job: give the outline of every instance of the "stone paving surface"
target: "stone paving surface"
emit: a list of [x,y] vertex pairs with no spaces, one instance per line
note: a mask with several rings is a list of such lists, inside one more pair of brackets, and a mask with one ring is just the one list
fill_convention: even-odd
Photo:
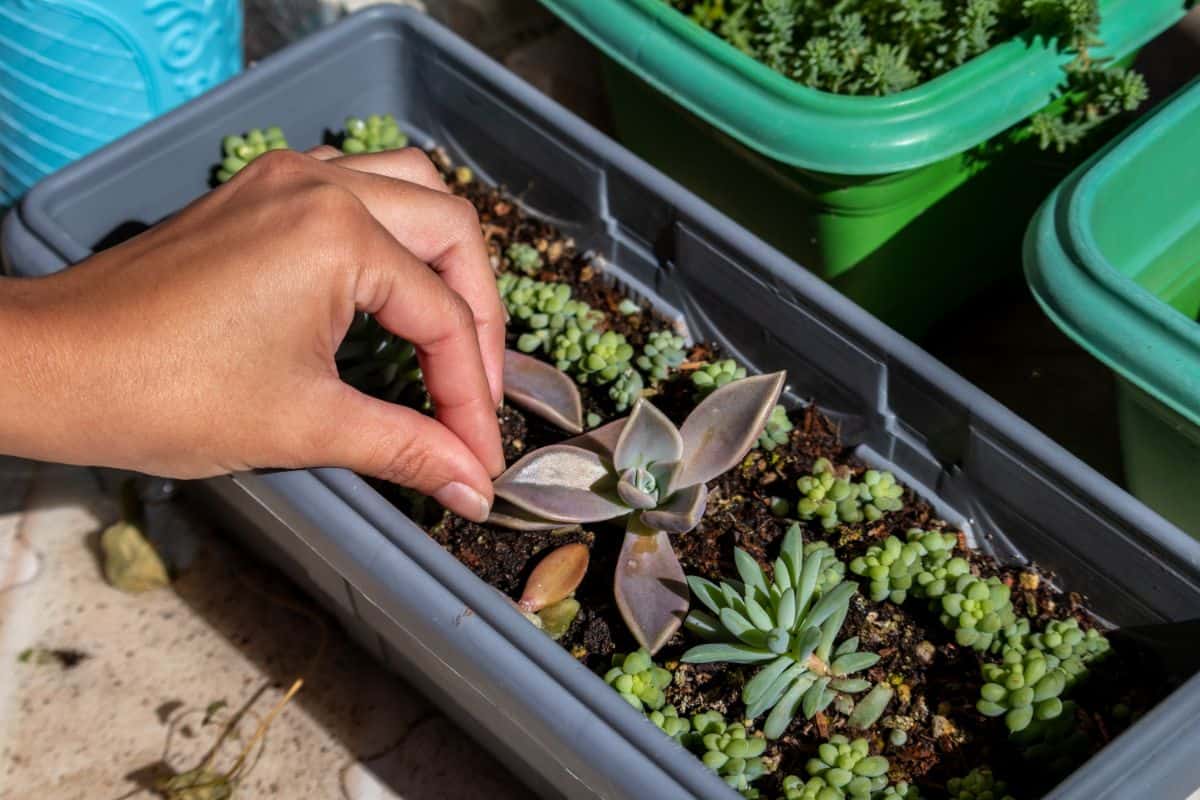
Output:
[[[306,683],[269,729],[261,756],[240,787],[237,798],[348,798],[354,800],[512,799],[529,795],[508,773],[401,680],[389,674],[342,634],[335,623],[273,570],[256,561],[180,506],[170,508],[172,535],[186,541],[195,558],[170,587],[136,595],[126,595],[105,584],[98,557],[98,532],[117,518],[118,508],[98,471],[0,459],[0,747],[0,799],[5,800],[110,800],[159,796],[144,788],[167,770],[181,772],[197,766],[234,710],[249,707],[236,739],[222,748],[215,765],[227,770],[260,721],[298,676]],[[20,656],[31,648],[78,651],[80,660],[72,666]],[[222,706],[206,724],[206,711],[214,702]]]

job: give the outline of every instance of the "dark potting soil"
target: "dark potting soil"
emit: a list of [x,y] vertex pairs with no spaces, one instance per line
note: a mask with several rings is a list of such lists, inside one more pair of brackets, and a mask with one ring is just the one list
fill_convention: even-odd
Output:
[[[975,710],[981,683],[979,654],[956,644],[953,635],[921,604],[872,603],[860,593],[855,597],[839,640],[858,635],[861,649],[878,653],[882,659],[863,676],[893,686],[896,692],[883,718],[865,733],[845,728],[845,717],[831,710],[806,721],[801,715],[767,751],[767,761],[779,768],[755,784],[771,797],[785,774],[804,775],[804,765],[819,744],[833,734],[864,735],[891,763],[891,780],[911,780],[929,795],[975,767],[990,766],[1018,798],[1039,797],[1165,695],[1170,687],[1151,655],[1115,641],[1112,654],[1091,667],[1091,676],[1069,693],[1076,706],[1073,723],[1054,748],[1015,749],[1001,719],[988,719]],[[610,666],[611,655],[637,649],[613,601],[612,578],[623,532],[612,526],[575,527],[552,532],[518,532],[469,522],[393,487],[377,486],[427,528],[432,537],[486,582],[514,598],[541,557],[560,545],[582,541],[591,551],[590,569],[576,593],[582,610],[559,642],[588,667],[601,674]],[[778,541],[794,520],[779,519],[769,510],[772,497],[796,498],[795,482],[822,456],[859,474],[867,468],[842,444],[837,425],[813,405],[790,412],[795,427],[788,442],[771,452],[755,449],[739,466],[710,483],[707,512],[696,530],[670,537],[686,573],[716,581],[735,575],[733,548],[745,548],[770,573]],[[544,221],[529,216],[504,192],[458,175],[444,152],[432,152],[452,189],[475,203],[494,267],[505,268],[504,250],[514,241],[533,245],[543,256],[544,267],[537,279],[569,282],[576,298],[608,313],[603,327],[617,331],[638,347],[649,333],[670,326],[647,309],[630,315],[618,312],[622,291],[604,276],[603,266]],[[712,708],[738,720],[743,710],[739,692],[756,668],[722,664],[688,665],[677,660],[690,644],[681,629],[655,658],[676,676],[666,695],[683,716]],[[998,576],[1011,587],[1016,611],[1029,616],[1035,628],[1048,619],[1076,618],[1085,628],[1094,626],[1081,596],[1056,589],[1052,577],[1030,567],[1009,567],[968,548],[960,533],[959,552],[980,576]],[[828,541],[845,563],[891,534],[903,539],[908,529],[947,529],[925,501],[908,491],[903,509],[874,523],[823,531],[815,522],[805,528],[805,541]],[[511,407],[498,412],[508,463],[533,450],[567,438],[562,432]],[[721,354],[702,344],[692,349],[678,376],[657,388],[653,401],[678,424],[695,404],[686,372]],[[618,417],[606,393],[581,386],[586,408],[607,420]],[[905,731],[904,744],[892,745],[892,729]]]

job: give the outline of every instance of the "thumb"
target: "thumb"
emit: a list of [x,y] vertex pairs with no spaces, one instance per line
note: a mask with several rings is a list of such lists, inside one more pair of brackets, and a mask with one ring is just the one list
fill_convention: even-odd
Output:
[[314,411],[324,431],[313,439],[324,452],[310,453],[310,461],[340,467],[407,487],[427,495],[458,515],[476,522],[485,522],[490,511],[493,495],[489,474],[470,449],[448,428],[435,419],[409,408],[373,398],[338,382],[341,389],[334,392],[331,403]]

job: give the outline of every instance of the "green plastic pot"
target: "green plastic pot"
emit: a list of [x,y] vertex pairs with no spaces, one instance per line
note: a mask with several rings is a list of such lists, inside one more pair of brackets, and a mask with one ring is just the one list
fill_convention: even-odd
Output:
[[1127,483],[1135,494],[1185,531],[1200,539],[1200,322],[1200,156],[1200,81],[1195,82],[1078,171],[1054,192],[1034,220],[1025,242],[1026,277],[1038,302],[1059,327],[1117,374],[1119,422]]
[[[1000,45],[963,66],[911,90],[884,97],[843,96],[807,88],[771,70],[699,26],[661,0],[541,0],[606,54],[606,80],[618,137],[632,149],[903,332],[915,336],[1000,276],[1017,273],[1022,232],[1041,199],[1071,170],[1071,160],[1031,154],[1029,148],[995,147],[1001,134],[1050,102],[1071,56],[1040,39],[1017,39]],[[1141,46],[1183,16],[1184,0],[1102,0],[1104,45],[1096,55],[1130,61]]]

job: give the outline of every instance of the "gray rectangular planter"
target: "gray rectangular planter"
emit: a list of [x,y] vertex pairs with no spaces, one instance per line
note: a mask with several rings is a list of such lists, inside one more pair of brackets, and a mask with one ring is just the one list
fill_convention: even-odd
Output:
[[[429,20],[404,9],[366,11],[267,60],[246,74],[42,182],[4,220],[5,264],[16,275],[48,274],[84,257],[123,223],[152,223],[205,191],[223,134],[280,124],[295,147],[311,147],[348,115],[391,111],[418,144],[441,144],[485,180],[506,185],[607,262],[615,279],[684,318],[694,337],[719,341],[734,356],[758,369],[788,369],[792,399],[813,399],[841,422],[844,435],[867,458],[888,464],[952,518],[984,534],[979,546],[1006,559],[1030,559],[1057,572],[1065,585],[1088,595],[1097,612],[1116,625],[1155,625],[1200,616],[1200,546],[830,288]],[[371,652],[423,689],[544,797],[734,798],[730,790],[507,604],[359,478],[342,470],[238,474],[202,484],[235,517],[245,538],[322,600]],[[1200,784],[1200,679],[1192,679],[1056,789],[1053,798],[1183,798]]]

